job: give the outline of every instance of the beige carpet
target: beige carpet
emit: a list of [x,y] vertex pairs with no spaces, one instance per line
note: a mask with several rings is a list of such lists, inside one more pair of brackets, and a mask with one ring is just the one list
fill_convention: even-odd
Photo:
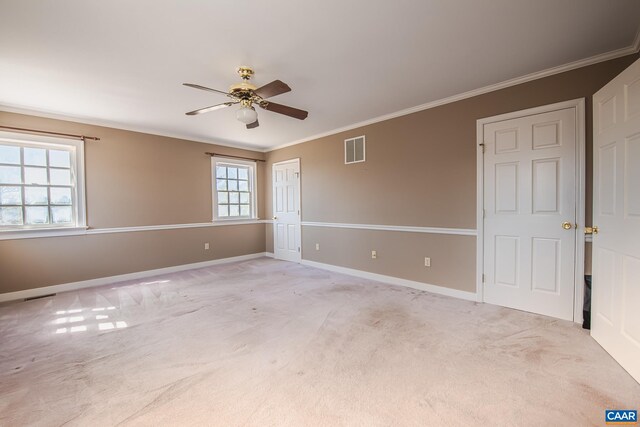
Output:
[[640,386],[576,324],[489,305],[478,304],[264,258],[58,295],[49,299],[0,306],[0,426],[206,425],[211,426],[444,426],[448,425],[563,426],[604,425],[604,409],[639,409]]

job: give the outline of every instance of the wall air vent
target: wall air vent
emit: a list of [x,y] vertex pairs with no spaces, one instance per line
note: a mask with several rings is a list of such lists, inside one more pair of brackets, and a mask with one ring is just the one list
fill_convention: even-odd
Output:
[[348,139],[345,140],[345,164],[357,163],[365,161],[365,135],[357,137]]

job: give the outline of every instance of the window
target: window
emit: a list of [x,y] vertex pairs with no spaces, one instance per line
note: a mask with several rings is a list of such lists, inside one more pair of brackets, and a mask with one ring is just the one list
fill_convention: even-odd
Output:
[[345,164],[357,163],[365,161],[365,135],[345,140]]
[[0,231],[29,230],[40,229],[78,227],[85,225],[83,185],[83,141],[77,141],[4,132],[0,132]]
[[213,157],[212,160],[213,204],[214,220],[247,219],[252,219],[256,217],[255,206],[256,195],[255,194],[255,162],[235,160],[231,161],[225,159]]

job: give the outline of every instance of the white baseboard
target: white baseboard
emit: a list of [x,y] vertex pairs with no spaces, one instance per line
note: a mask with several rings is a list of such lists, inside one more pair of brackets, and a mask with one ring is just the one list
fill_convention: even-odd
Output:
[[338,266],[306,260],[302,260],[302,264],[308,266],[367,279],[416,289],[471,301],[478,301],[476,293],[468,292],[420,282],[389,276]]
[[275,257],[274,253],[270,252],[265,252],[265,256],[271,258],[275,258]]
[[0,294],[0,302],[18,300],[68,291],[100,286],[125,281],[172,273],[192,269],[196,269],[221,264],[252,259],[268,256],[265,252],[200,262],[180,265],[119,275],[49,286]]

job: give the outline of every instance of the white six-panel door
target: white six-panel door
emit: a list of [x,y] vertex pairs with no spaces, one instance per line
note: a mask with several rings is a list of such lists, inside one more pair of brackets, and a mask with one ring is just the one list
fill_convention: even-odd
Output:
[[484,258],[483,262],[484,280],[484,301],[491,303],[568,320],[574,319],[575,264],[576,254],[577,185],[576,152],[578,106],[508,119],[497,117],[483,123],[484,158],[484,201]]
[[273,164],[273,208],[274,256],[279,259],[296,262],[301,262],[301,235],[300,212],[300,166],[299,159]]
[[594,111],[594,200],[593,223],[600,231],[593,236],[593,258],[592,335],[636,380],[640,381],[640,61],[637,61],[593,96]]

